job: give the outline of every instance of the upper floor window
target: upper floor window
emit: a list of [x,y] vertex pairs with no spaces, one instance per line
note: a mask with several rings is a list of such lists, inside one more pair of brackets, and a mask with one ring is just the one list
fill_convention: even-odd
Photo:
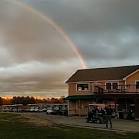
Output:
[[111,83],[106,83],[106,88],[107,90],[111,90]]
[[77,91],[85,91],[89,90],[89,84],[85,83],[80,83],[78,84],[77,85]]
[[118,89],[118,83],[112,83],[113,89]]
[[118,89],[118,83],[114,82],[115,83],[106,83],[106,88],[107,90]]
[[139,81],[136,81],[136,89],[139,89]]

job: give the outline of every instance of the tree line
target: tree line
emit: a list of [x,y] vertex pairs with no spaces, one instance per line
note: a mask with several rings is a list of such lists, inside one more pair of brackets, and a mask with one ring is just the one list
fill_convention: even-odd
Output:
[[7,105],[22,104],[24,105],[31,104],[46,103],[52,104],[53,103],[65,103],[65,98],[64,97],[56,98],[39,99],[34,97],[32,97],[26,96],[28,97],[20,96],[15,96],[11,98],[4,98],[0,97],[0,105]]

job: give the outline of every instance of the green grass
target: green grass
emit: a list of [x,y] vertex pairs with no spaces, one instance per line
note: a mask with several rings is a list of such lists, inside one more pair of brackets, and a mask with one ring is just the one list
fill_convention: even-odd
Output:
[[[30,124],[21,122],[21,116],[20,114],[4,113],[0,113],[0,139],[139,139],[139,133],[133,134],[128,134],[124,135],[118,134],[114,132],[102,131],[90,129],[77,128],[65,127],[61,126],[51,127],[40,127],[34,126]],[[23,121],[25,120],[27,119],[23,119]]]

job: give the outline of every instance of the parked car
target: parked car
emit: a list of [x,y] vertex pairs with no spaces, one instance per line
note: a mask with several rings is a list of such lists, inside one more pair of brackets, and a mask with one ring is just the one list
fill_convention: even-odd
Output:
[[46,112],[46,114],[53,114],[55,112],[51,109],[47,109]]

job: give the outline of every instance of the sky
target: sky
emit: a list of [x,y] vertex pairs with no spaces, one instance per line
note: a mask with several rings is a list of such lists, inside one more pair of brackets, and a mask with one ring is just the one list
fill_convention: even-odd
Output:
[[86,68],[132,65],[139,65],[139,15],[138,0],[0,0],[0,96],[30,96],[53,97],[68,96],[68,89],[65,81],[78,69],[84,68],[82,62],[86,63]]

